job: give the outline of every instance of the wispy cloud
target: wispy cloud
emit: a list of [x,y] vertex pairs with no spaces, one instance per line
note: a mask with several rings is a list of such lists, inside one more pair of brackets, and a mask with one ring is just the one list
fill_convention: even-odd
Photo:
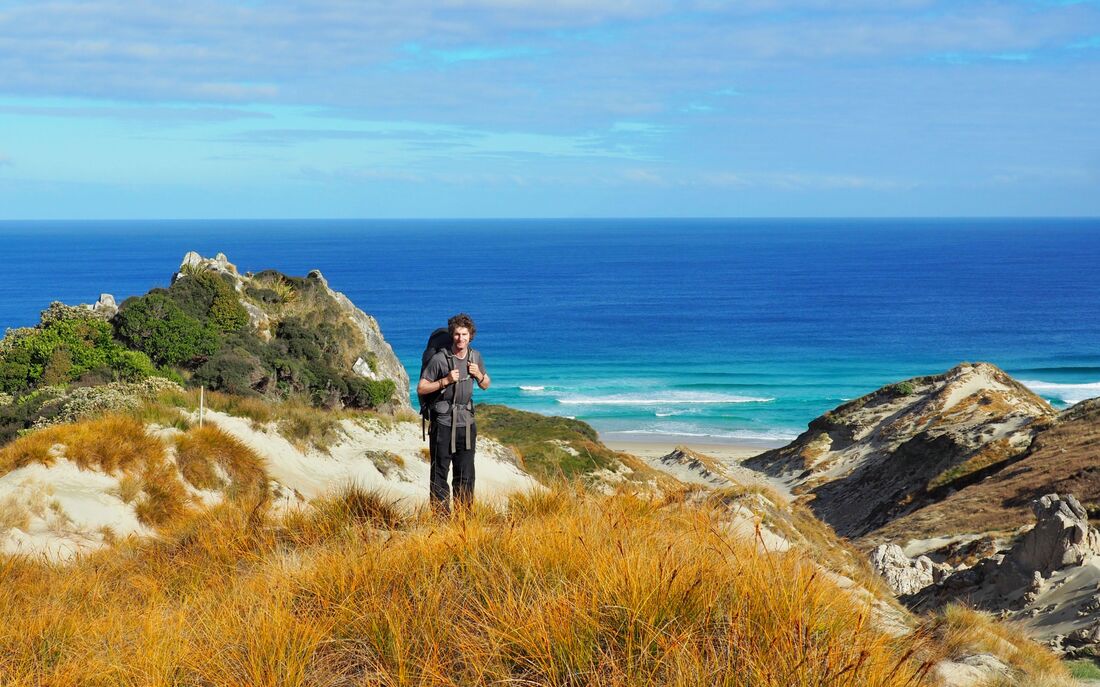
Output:
[[1034,55],[1026,52],[1012,53],[992,53],[988,54],[951,52],[932,55],[925,58],[931,62],[937,62],[955,65],[966,65],[985,62],[1026,63],[1034,60]]
[[548,54],[549,50],[523,46],[467,46],[448,49],[425,49],[420,43],[408,43],[401,46],[401,53],[405,56],[403,64],[408,67],[408,57],[450,65],[466,62],[484,62],[528,58]]
[[264,111],[227,108],[218,106],[203,107],[160,105],[124,105],[100,103],[86,100],[63,104],[0,103],[0,114],[10,114],[34,117],[62,118],[86,120],[97,119],[169,123],[224,122],[242,120],[267,119],[272,116]]
[[[1008,189],[1024,168],[1078,169],[1099,139],[1100,2],[1051,0],[959,2],[947,0],[509,0],[310,0],[143,2],[136,0],[11,0],[0,3],[0,125],[5,153],[34,178],[92,181],[107,172],[124,185],[155,177],[180,183],[262,183],[272,177],[320,189],[326,176],[387,184],[438,184],[535,189],[548,185],[574,196],[584,189],[708,200],[716,208],[727,195],[808,196],[888,197],[899,191],[937,188],[997,176]],[[1082,178],[1048,176],[1040,183],[1077,189]]]

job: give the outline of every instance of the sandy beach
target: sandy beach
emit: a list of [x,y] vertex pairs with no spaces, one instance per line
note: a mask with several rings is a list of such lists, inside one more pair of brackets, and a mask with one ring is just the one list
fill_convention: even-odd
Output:
[[754,445],[738,444],[681,442],[667,443],[647,441],[621,441],[600,439],[610,448],[633,454],[643,458],[659,458],[668,454],[678,446],[685,446],[696,452],[710,456],[728,463],[738,463],[748,458],[768,450],[773,447]]

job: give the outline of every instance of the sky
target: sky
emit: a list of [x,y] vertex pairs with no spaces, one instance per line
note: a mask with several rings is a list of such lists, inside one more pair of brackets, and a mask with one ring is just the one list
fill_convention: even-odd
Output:
[[312,2],[125,0],[68,2],[0,0],[0,219],[480,217],[1100,216],[1100,0],[1028,0],[1000,2],[913,0],[538,0],[317,0]]

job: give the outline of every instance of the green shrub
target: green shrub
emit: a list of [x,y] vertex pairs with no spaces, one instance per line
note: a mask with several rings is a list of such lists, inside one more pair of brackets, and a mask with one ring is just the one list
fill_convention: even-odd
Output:
[[392,380],[386,379],[376,381],[360,378],[354,378],[348,377],[345,382],[348,390],[343,402],[348,406],[362,408],[377,408],[391,400],[396,390],[396,385]]
[[910,395],[915,391],[914,385],[908,381],[904,381],[893,385],[891,388],[896,394],[901,396]]
[[118,352],[113,354],[111,360],[111,367],[116,373],[116,379],[123,381],[132,382],[153,376],[164,376],[154,366],[149,357],[140,351],[128,350],[119,348]]
[[224,332],[231,332],[239,330],[247,326],[250,321],[248,312],[234,295],[219,295],[215,300],[210,311],[210,323],[218,330]]
[[191,380],[193,385],[204,385],[213,390],[242,395],[251,395],[256,393],[255,386],[262,384],[267,375],[261,361],[249,352],[241,349],[223,349],[196,370]]
[[234,286],[233,278],[213,271],[192,268],[184,271],[183,275],[175,281],[166,293],[185,313],[204,324],[208,324],[217,331],[230,332],[242,329],[250,322],[247,311],[240,302]]
[[283,301],[278,292],[269,288],[260,288],[253,286],[248,286],[245,290],[246,295],[262,305],[272,306],[281,304]]
[[54,309],[52,305],[39,326],[10,331],[0,348],[0,392],[17,393],[43,385],[63,385],[89,376],[108,381],[115,379],[136,380],[152,374],[153,366],[144,354],[126,350],[113,336],[112,326],[106,321],[72,308]]
[[175,301],[164,294],[154,292],[141,297],[130,298],[123,303],[114,321],[119,338],[131,346],[145,353],[158,365],[187,365],[211,355],[218,349],[218,339],[216,333],[183,310]]
[[0,446],[4,445],[17,437],[21,431],[29,428],[41,420],[47,420],[56,416],[61,410],[61,405],[55,402],[61,395],[61,391],[56,388],[46,388],[23,396],[17,399],[12,403],[0,407]]
[[[200,322],[205,322],[216,297],[218,293],[215,286],[208,280],[189,276],[185,276],[176,280],[166,292],[169,297],[186,313]],[[149,293],[154,293],[160,290],[155,290]]]

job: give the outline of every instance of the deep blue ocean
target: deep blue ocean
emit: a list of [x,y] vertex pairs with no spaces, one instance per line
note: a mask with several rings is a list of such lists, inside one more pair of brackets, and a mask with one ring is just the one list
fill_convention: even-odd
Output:
[[910,376],[941,372],[965,360],[994,362],[1060,407],[1100,393],[1100,220],[995,219],[985,220],[651,220],[216,221],[0,222],[0,328],[33,325],[48,302],[92,303],[102,291],[122,299],[168,283],[186,251],[223,252],[244,272],[273,268],[298,276],[319,268],[334,287],[374,317],[415,380],[426,336],[458,310],[472,314],[479,329],[474,345],[482,352],[495,383],[478,400],[587,420],[609,438],[776,444],[794,437],[817,415],[849,399]]

